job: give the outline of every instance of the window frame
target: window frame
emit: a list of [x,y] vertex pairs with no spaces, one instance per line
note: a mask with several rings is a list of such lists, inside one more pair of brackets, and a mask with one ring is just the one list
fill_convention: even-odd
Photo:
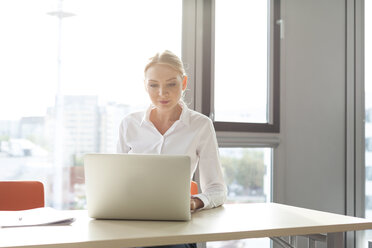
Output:
[[205,115],[210,117],[213,121],[216,131],[250,132],[280,133],[280,39],[282,38],[280,17],[280,0],[267,0],[269,3],[269,19],[270,27],[269,42],[268,91],[268,100],[267,105],[268,123],[238,122],[216,121],[214,119],[214,52],[215,8],[215,0],[204,0],[201,7],[203,14],[201,19],[202,25],[198,25],[202,30],[202,56],[201,60],[202,66],[202,74],[201,79],[202,85],[201,89],[203,96],[201,104],[201,112]]

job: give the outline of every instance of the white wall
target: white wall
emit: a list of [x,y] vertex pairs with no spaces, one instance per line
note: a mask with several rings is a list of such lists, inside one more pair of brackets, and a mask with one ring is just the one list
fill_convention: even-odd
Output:
[[281,95],[281,131],[280,138],[281,142],[275,153],[277,163],[274,169],[276,174],[274,188],[276,195],[274,200],[292,205],[345,214],[345,174],[346,158],[345,129],[346,79],[345,72],[346,60],[345,23],[346,19],[345,10],[345,1],[335,0],[282,0],[282,14],[285,24],[285,37],[282,42]]

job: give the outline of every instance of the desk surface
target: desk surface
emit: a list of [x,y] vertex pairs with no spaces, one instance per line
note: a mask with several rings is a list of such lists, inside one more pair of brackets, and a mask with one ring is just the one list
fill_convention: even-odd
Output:
[[253,204],[226,204],[221,207],[209,210],[205,210],[193,213],[191,222],[150,221],[129,221],[107,220],[95,220],[88,217],[86,211],[67,211],[78,219],[73,224],[65,226],[49,226],[6,228],[0,229],[0,247],[43,247],[43,246],[64,248],[71,247],[129,247],[211,241],[266,237],[287,236],[340,232],[358,230],[372,229],[372,221],[360,218],[351,217],[272,203],[257,203]]

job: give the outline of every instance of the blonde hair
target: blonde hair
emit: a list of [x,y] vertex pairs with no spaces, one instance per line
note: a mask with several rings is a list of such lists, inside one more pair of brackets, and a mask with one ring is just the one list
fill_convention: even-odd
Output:
[[156,53],[155,56],[151,57],[144,70],[144,73],[152,66],[156,64],[161,64],[170,66],[172,68],[178,72],[181,76],[183,78],[186,74],[183,63],[179,57],[170,51],[166,50],[160,53]]

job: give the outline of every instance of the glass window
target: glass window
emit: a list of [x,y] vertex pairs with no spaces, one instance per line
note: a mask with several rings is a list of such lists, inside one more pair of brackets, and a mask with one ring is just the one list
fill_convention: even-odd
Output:
[[214,78],[214,99],[215,121],[266,123],[268,122],[268,110],[267,106],[268,100],[268,33],[268,1],[234,0],[216,0],[215,7],[215,55]]
[[[228,188],[228,192],[227,203],[250,203],[271,202],[272,196],[271,185],[272,152],[272,148],[219,148],[224,177],[226,183]],[[248,239],[217,242],[208,242],[207,247],[210,248],[233,247],[270,247],[270,239],[266,238],[260,239]]]
[[228,188],[228,196],[227,201],[230,203],[241,203],[264,202],[271,202],[271,148],[219,148],[223,168],[224,178]]
[[[365,191],[366,197],[365,204],[365,217],[372,219],[372,178],[371,174],[372,168],[372,120],[371,116],[372,112],[372,100],[370,96],[372,95],[372,71],[367,68],[372,68],[372,45],[371,47],[372,39],[372,17],[367,14],[364,15],[365,20],[364,31],[364,52],[364,59],[365,67],[364,65],[365,100],[365,111],[366,109],[365,117],[365,160],[366,176]],[[364,13],[372,13],[372,1],[366,0],[364,3]]]
[[129,1],[103,0],[99,1],[77,0],[34,0],[13,0],[0,2],[0,31],[2,35],[0,46],[1,87],[0,96],[0,180],[12,180],[16,179],[39,180],[45,184],[47,205],[59,208],[85,208],[83,163],[83,154],[89,152],[115,152],[119,122],[127,112],[148,106],[149,101],[143,86],[143,70],[148,58],[158,51],[168,49],[181,56],[182,0],[149,0]]
[[[211,29],[210,38],[213,49],[211,55],[207,48],[204,61],[210,68],[204,65],[203,69],[208,73],[210,71],[211,77],[203,76],[203,94],[210,94],[202,102],[203,113],[209,116],[214,120],[216,131],[254,132],[279,132],[279,98],[280,62],[279,58],[280,52],[280,43],[282,23],[280,19],[279,1],[269,0],[265,1],[241,0],[214,0],[211,5],[212,11],[210,25]],[[203,38],[208,41],[208,36]],[[208,18],[204,21],[208,24]]]

